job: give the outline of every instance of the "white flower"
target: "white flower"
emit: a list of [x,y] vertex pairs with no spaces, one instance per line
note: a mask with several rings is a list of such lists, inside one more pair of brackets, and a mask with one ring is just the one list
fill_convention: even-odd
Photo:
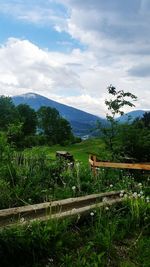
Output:
[[133,195],[134,198],[137,198],[137,192],[134,192]]
[[140,191],[140,194],[143,195],[143,191]]
[[120,193],[120,197],[123,197],[124,194],[122,193]]
[[20,219],[20,223],[24,223],[25,221],[25,219],[23,217]]
[[90,215],[93,216],[94,216],[94,212],[91,212]]
[[127,198],[129,196],[126,194],[124,194],[124,198]]
[[76,190],[76,186],[72,186],[72,190],[75,191]]
[[142,187],[142,183],[138,183],[138,186],[141,187]]
[[112,186],[114,185],[110,184],[110,188],[114,187]]
[[108,198],[107,197],[103,197],[102,200],[102,202],[107,202]]
[[105,210],[108,211],[109,209],[108,205],[106,208],[105,206]]
[[122,190],[119,192],[123,194],[123,193],[126,191]]

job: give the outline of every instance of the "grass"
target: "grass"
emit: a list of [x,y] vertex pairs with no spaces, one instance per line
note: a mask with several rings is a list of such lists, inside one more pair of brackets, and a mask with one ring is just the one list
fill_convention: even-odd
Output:
[[[74,157],[75,160],[81,162],[86,166],[88,165],[88,162],[89,154],[99,154],[100,150],[103,150],[104,148],[104,144],[101,139],[96,138],[94,139],[90,139],[83,141],[80,143],[78,143],[71,145],[66,146],[54,145],[50,147],[38,147],[31,149],[32,151],[32,153],[43,153],[43,152],[47,154],[47,157],[54,160],[56,155],[56,151],[67,151],[71,153]],[[27,153],[31,151],[29,150],[27,150]]]
[[[149,267],[150,260],[149,253],[150,246],[149,231],[150,220],[149,187],[150,177],[142,177],[141,175],[135,178],[130,172],[119,170],[101,169],[95,178],[88,167],[88,157],[89,153],[100,154],[102,150],[105,154],[104,146],[101,140],[97,139],[92,139],[70,146],[37,147],[19,153],[2,144],[4,148],[0,163],[0,207],[5,208],[54,200],[100,192],[125,189],[128,193],[128,198],[124,202],[110,208],[98,210],[93,210],[92,217],[90,213],[86,216],[76,217],[69,219],[41,222],[35,222],[32,224],[3,229],[0,230],[0,258],[1,266],[18,267],[133,267]],[[55,161],[55,154],[57,150],[66,150],[72,154],[76,161],[75,168],[72,170],[65,167],[64,163]]]

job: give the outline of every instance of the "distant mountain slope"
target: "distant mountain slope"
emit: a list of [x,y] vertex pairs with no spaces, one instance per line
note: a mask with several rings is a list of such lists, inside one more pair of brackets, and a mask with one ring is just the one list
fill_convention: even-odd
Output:
[[124,123],[128,121],[132,122],[134,120],[139,117],[140,119],[144,114],[146,112],[150,112],[150,111],[138,110],[134,110],[136,111],[132,111],[130,112],[125,114],[117,119],[117,121],[121,122],[119,123]]
[[49,106],[58,110],[61,116],[62,116],[70,122],[73,130],[74,134],[78,136],[91,135],[91,130],[95,127],[97,120],[101,121],[101,123],[106,123],[106,120],[99,117],[91,114],[72,107],[62,104],[52,100],[40,95],[32,93],[28,93],[26,94],[20,95],[12,97],[13,101],[16,105],[23,104],[27,104],[36,110],[37,110],[42,106]]

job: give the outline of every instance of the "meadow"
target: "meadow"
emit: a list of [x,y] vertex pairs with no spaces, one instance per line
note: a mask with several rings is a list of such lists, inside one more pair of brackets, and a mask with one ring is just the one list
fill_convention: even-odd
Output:
[[[1,228],[0,233],[0,256],[1,266],[44,267],[56,266],[75,267],[81,266],[94,267],[104,266],[117,267],[148,267],[150,260],[149,252],[150,246],[149,230],[150,222],[149,186],[150,176],[148,172],[143,173],[142,171],[131,172],[122,170],[100,169],[97,175],[93,176],[88,163],[89,152],[99,155],[101,151],[105,152],[104,147],[104,143],[99,139],[90,139],[80,143],[67,146],[56,145],[48,147],[36,147],[19,152],[9,146],[4,139],[1,145],[1,150],[0,175],[0,209],[13,207],[84,195],[115,190],[125,190],[124,201],[111,207],[107,207],[93,210],[85,216],[77,216],[70,218],[59,220],[43,222],[36,222],[29,224],[18,224],[11,227]],[[66,168],[66,163],[55,159],[55,153],[60,150],[64,150],[70,152],[75,157],[75,165],[74,169]]]

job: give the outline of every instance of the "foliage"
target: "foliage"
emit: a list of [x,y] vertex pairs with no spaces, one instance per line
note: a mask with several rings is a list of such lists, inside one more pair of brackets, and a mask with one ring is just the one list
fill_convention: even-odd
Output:
[[14,123],[18,121],[18,116],[17,111],[14,104],[13,103],[10,97],[0,96],[0,130],[7,130],[10,123]]
[[22,131],[24,136],[34,135],[36,133],[37,119],[36,112],[31,107],[26,104],[21,104],[16,107],[16,108],[18,112],[19,116],[19,119],[22,124]]
[[38,125],[40,130],[47,138],[48,145],[49,144],[53,144],[62,143],[73,138],[73,136],[71,132],[71,128],[69,122],[61,117],[59,113],[55,108],[46,107],[42,107],[38,110],[37,115],[38,113]]

